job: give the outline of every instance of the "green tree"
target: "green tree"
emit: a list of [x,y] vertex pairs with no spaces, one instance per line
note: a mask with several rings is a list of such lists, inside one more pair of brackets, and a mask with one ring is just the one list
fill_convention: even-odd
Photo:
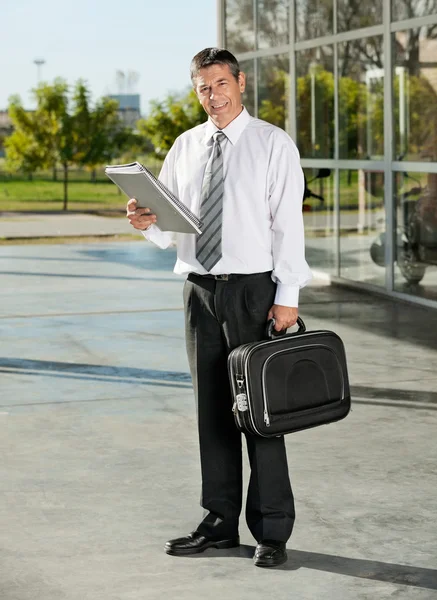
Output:
[[315,140],[312,139],[312,104],[311,100],[312,82],[310,74],[297,78],[297,121],[298,125],[297,138],[298,147],[303,157],[332,157],[334,152],[334,78],[332,73],[317,65],[314,75],[314,82],[313,89],[315,97],[315,133]]
[[73,159],[72,131],[73,127],[71,116],[68,111],[69,101],[67,83],[61,79],[56,79],[52,85],[44,83],[38,86],[33,92],[37,107],[35,111],[29,112],[24,110],[20,98],[16,96],[11,98],[9,106],[9,114],[15,130],[6,142],[6,160],[9,168],[17,168],[29,173],[41,168],[50,168],[58,163],[62,164],[64,173],[64,210],[67,210],[68,196],[68,168]]
[[37,141],[38,134],[35,136],[35,128],[39,127],[39,123],[35,123],[33,116],[24,109],[18,96],[14,96],[10,98],[9,110],[9,114],[14,125],[14,129],[13,133],[5,138],[4,143],[6,154],[6,167],[8,171],[21,171],[26,174],[31,178],[33,173],[45,163],[47,159],[45,149],[40,146]]
[[187,130],[196,126],[204,122],[208,118],[193,89],[189,92],[179,96],[169,95],[161,102],[156,100],[151,102],[151,110],[148,118],[138,121],[137,126],[140,133],[146,138],[150,139],[154,146],[158,151],[167,152],[171,147],[177,137]]
[[99,99],[92,107],[90,99],[90,92],[85,83],[81,79],[76,84],[73,94],[72,120],[73,124],[72,136],[73,140],[73,152],[74,162],[91,170],[94,182],[96,178],[96,167],[103,163],[110,163],[115,157],[120,155],[128,146],[137,143],[136,137],[131,129],[124,126],[118,114],[119,105],[117,101],[106,97]]
[[260,93],[259,103],[260,102],[258,113],[260,118],[272,124],[284,129],[286,125],[286,114],[288,106],[289,75],[287,71],[274,65],[269,71],[268,77]]
[[63,209],[68,210],[68,178],[70,165],[78,164],[93,170],[99,164],[110,161],[132,141],[132,131],[123,126],[118,114],[118,103],[108,98],[101,98],[92,107],[90,99],[90,91],[82,80],[77,82],[72,95],[66,82],[57,78],[52,85],[43,83],[33,91],[37,106],[35,112],[24,111],[19,96],[10,99],[9,113],[15,130],[5,143],[8,168],[31,173],[38,169],[45,169],[61,164],[63,169]]

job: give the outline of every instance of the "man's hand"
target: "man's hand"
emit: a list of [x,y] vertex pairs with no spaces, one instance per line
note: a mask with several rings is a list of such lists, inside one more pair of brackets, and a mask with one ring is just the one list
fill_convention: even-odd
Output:
[[156,215],[151,213],[150,209],[146,208],[137,208],[137,201],[131,198],[127,204],[127,217],[131,225],[136,229],[141,230],[145,230],[157,221]]
[[298,308],[279,305],[273,305],[268,314],[268,320],[275,319],[275,330],[279,332],[292,326],[297,322],[298,314]]

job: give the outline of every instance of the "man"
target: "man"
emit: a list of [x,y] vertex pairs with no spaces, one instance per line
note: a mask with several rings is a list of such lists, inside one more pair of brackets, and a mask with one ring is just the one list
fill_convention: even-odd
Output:
[[[234,423],[227,371],[227,356],[232,349],[242,344],[264,339],[267,319],[274,318],[277,332],[294,325],[297,319],[299,290],[312,278],[304,256],[302,205],[304,181],[296,146],[284,131],[249,115],[241,102],[246,80],[234,56],[224,49],[208,48],[195,55],[191,64],[191,77],[198,99],[209,116],[208,122],[181,134],[168,153],[159,179],[203,221],[202,235],[176,234],[178,257],[174,272],[187,275],[184,294],[187,351],[197,404],[202,482],[201,503],[206,512],[203,520],[191,535],[166,542],[167,554],[184,555],[202,552],[209,547],[228,548],[239,545],[238,524],[242,502],[242,475],[241,436]],[[258,543],[254,558],[255,566],[274,567],[287,561],[286,543],[292,531],[295,514],[283,437],[267,438],[246,435],[251,472],[246,509],[247,525]],[[127,216],[134,227],[143,231],[145,237],[164,249],[171,243],[172,235],[159,229],[156,218],[148,209],[136,208],[135,199],[127,204]]]

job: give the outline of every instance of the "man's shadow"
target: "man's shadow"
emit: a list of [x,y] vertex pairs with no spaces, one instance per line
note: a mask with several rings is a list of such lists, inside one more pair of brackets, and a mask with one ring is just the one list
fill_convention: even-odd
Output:
[[[280,566],[277,570],[288,570],[293,571],[302,568],[312,569],[371,580],[435,590],[437,590],[437,570],[425,568],[360,559],[356,559],[333,555],[308,552],[296,550],[287,550],[288,560],[285,564]],[[208,549],[205,553],[190,556],[190,558],[203,558],[222,557],[252,559],[256,547],[243,544],[236,548],[225,550]]]

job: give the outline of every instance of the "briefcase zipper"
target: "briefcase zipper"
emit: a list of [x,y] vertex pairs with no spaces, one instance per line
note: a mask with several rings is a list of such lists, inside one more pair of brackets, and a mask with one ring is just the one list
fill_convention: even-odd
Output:
[[[247,393],[244,376],[237,374],[236,373],[235,378],[238,392],[236,395],[232,410],[234,414],[248,411],[248,402]],[[264,422],[267,427],[270,427],[270,419],[268,411],[266,398],[264,395],[264,410],[263,412]]]
[[[263,414],[264,422],[267,427],[270,427],[270,418],[268,413],[268,409],[266,395],[264,394],[263,402],[264,404],[264,409]],[[242,357],[240,365],[241,370],[243,370],[244,364],[244,358],[249,355],[252,349],[252,348],[251,344],[250,346],[246,348],[244,352],[242,353]],[[242,377],[243,381],[243,385],[244,383],[244,377]]]
[[270,420],[266,405],[266,401],[264,398],[264,421],[266,426],[269,427],[270,427]]

